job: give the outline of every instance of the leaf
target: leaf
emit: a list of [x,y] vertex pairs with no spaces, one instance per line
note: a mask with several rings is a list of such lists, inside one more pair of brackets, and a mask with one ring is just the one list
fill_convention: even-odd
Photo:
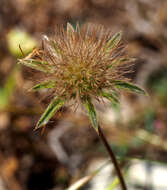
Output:
[[117,176],[113,181],[107,188],[106,190],[111,190],[115,189],[116,186],[119,185],[119,180]]
[[[120,181],[118,177],[115,177],[111,184],[108,186],[106,190],[114,190],[120,183]],[[126,177],[127,173],[127,168],[125,172],[123,172],[124,177]]]
[[40,118],[35,128],[35,130],[42,127],[42,126],[46,125],[52,116],[63,106],[65,102],[63,102],[65,101],[57,97],[55,97],[48,106],[45,111]]
[[145,91],[141,88],[135,85],[128,82],[120,81],[114,81],[115,87],[116,87],[120,89],[124,89],[137,93],[145,95],[147,95]]
[[54,70],[54,68],[47,63],[48,62],[34,60],[32,59],[20,59],[18,63],[22,64],[29,67],[33,69],[35,69],[39,71],[41,71],[47,73],[52,73]]
[[45,82],[38,84],[33,87],[32,88],[31,90],[37,91],[42,89],[49,88],[53,88],[55,86],[56,82],[54,81],[48,81],[46,82]]
[[110,160],[108,161],[101,166],[100,168],[91,173],[91,174],[84,177],[80,179],[76,182],[73,184],[67,189],[65,190],[77,190],[84,186],[86,184],[94,177],[109,163],[110,163]]
[[77,190],[89,182],[95,175],[90,175],[86,176],[82,178],[68,188],[67,190]]
[[107,42],[107,43],[108,50],[112,50],[111,49],[116,47],[119,43],[122,37],[122,32],[121,31],[117,33]]
[[98,131],[98,122],[95,109],[94,106],[91,101],[90,98],[87,97],[84,101],[83,104],[88,112],[89,117],[92,124],[96,131]]
[[106,98],[110,101],[112,102],[110,103],[119,104],[119,99],[115,98],[117,97],[111,93],[105,92],[103,90],[102,95],[102,96]]

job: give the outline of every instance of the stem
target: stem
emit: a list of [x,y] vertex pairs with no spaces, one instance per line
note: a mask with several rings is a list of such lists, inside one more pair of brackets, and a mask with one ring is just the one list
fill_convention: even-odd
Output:
[[121,173],[120,169],[115,156],[108,142],[107,143],[107,139],[106,139],[100,126],[99,124],[98,129],[99,136],[104,145],[108,152],[112,161],[118,177],[119,178],[120,184],[122,188],[122,190],[127,190],[127,188],[122,174]]

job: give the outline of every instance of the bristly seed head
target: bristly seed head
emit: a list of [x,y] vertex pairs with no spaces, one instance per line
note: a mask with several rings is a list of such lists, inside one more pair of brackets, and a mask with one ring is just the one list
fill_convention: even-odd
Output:
[[[37,127],[38,128],[48,122],[53,113],[58,110],[57,106],[58,104],[63,105],[67,101],[74,99],[83,103],[84,105],[88,105],[87,110],[92,106],[91,101],[92,98],[100,99],[98,97],[105,97],[112,101],[118,102],[116,94],[116,89],[121,88],[129,89],[137,92],[144,93],[144,91],[136,86],[134,86],[130,83],[128,83],[124,73],[129,72],[127,63],[132,60],[124,56],[123,49],[120,42],[121,40],[121,32],[117,33],[113,36],[111,36],[110,31],[101,26],[97,26],[85,25],[80,28],[78,24],[76,27],[76,31],[68,22],[66,31],[63,27],[59,29],[56,36],[50,39],[45,35],[42,42],[42,47],[33,51],[32,53],[23,59],[19,60],[19,62],[34,69],[44,72],[46,77],[43,78],[41,83],[31,88],[34,90],[39,90],[45,88],[49,89],[55,98],[48,107],[45,113],[49,112],[49,117],[47,114],[47,119],[38,122]],[[52,112],[48,109],[50,105]],[[56,107],[52,104],[55,103]]]

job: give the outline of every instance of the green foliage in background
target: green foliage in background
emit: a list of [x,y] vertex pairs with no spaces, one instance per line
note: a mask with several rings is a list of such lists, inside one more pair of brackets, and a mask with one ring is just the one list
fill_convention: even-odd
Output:
[[17,65],[9,75],[7,78],[3,87],[0,87],[0,111],[3,110],[8,107],[9,103],[10,103],[10,99],[12,95],[15,88],[16,82],[15,77],[18,71],[19,71],[19,67]]
[[23,57],[22,52],[20,51],[19,44],[22,49],[25,55],[31,52],[32,50],[37,44],[36,40],[31,37],[28,33],[22,30],[18,29],[14,29],[10,30],[10,31],[7,36],[8,47],[12,55],[16,57]]

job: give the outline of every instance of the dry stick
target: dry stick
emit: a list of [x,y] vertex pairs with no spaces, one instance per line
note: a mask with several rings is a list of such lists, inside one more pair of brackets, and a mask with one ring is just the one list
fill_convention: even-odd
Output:
[[122,188],[122,190],[127,190],[127,188],[124,180],[123,175],[122,175],[119,167],[115,156],[108,142],[107,143],[107,139],[106,139],[100,126],[98,126],[98,128],[99,136],[107,150],[113,163],[118,177]]

